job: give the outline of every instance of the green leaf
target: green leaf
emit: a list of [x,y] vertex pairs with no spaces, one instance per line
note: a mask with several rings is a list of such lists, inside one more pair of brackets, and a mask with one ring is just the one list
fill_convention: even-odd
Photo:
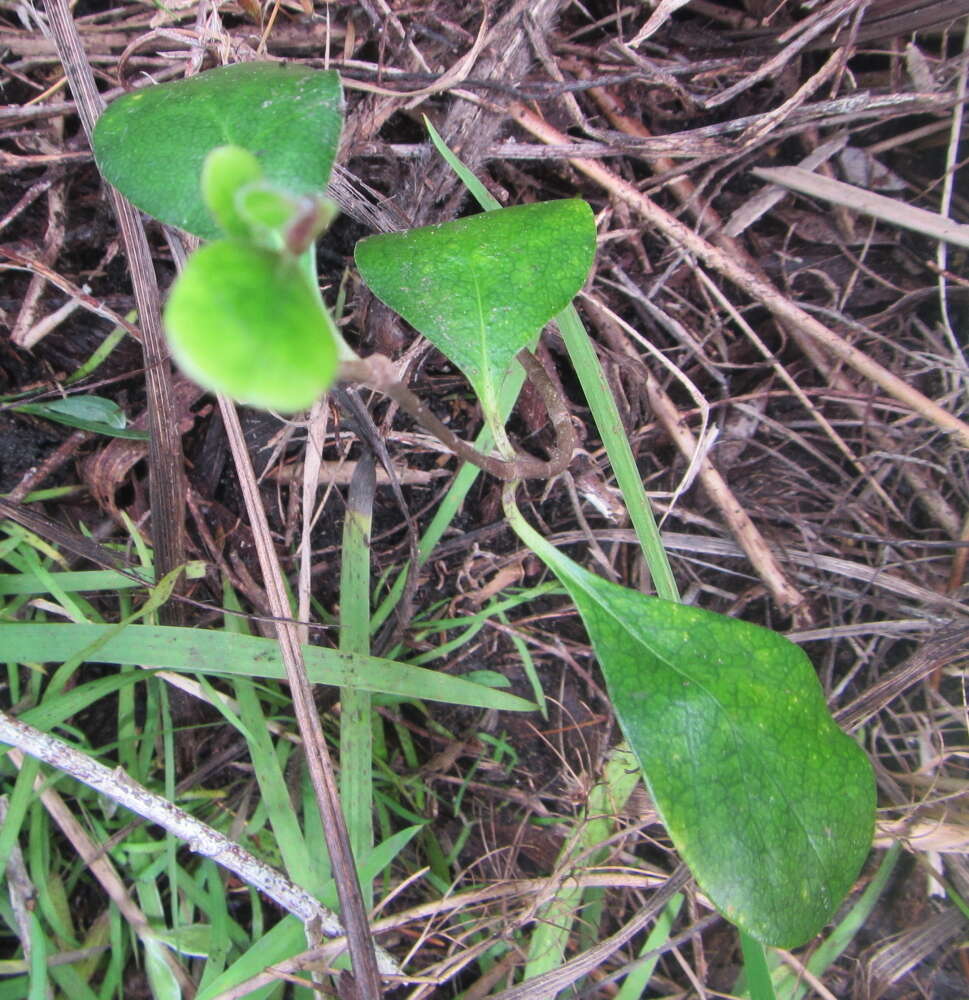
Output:
[[182,925],[174,929],[163,927],[154,929],[154,934],[157,939],[179,954],[191,957],[207,958],[213,948],[212,931],[211,924],[198,924]]
[[[131,625],[127,627],[60,623],[19,623],[0,624],[0,645],[6,662],[59,662],[81,655],[90,662],[132,664],[215,675],[286,679],[277,641],[222,631],[159,626]],[[410,699],[429,700],[508,711],[533,711],[534,704],[513,694],[491,689],[461,677],[426,669],[393,660],[313,646],[302,647],[310,682],[353,688]]]
[[466,375],[488,413],[493,411],[498,389],[516,353],[528,344],[544,325],[568,304],[587,278],[595,254],[595,226],[591,208],[582,200],[564,200],[506,208],[443,224],[400,233],[375,235],[358,243],[354,255],[361,274],[374,293],[421,332]]
[[144,211],[162,221],[208,239],[218,237],[219,230],[202,201],[200,182],[203,163],[211,149],[229,144],[245,148],[256,156],[267,179],[293,195],[321,194],[326,188],[338,145],[342,121],[342,92],[337,74],[294,65],[262,62],[237,64],[205,72],[194,77],[133,91],[111,104],[97,123],[93,138],[94,156],[104,177]]
[[173,288],[163,315],[173,355],[185,372],[207,389],[222,392],[241,402],[285,412],[295,412],[312,404],[334,379],[337,367],[336,331],[332,320],[294,258],[239,241],[219,240],[203,247],[191,257]]
[[776,633],[745,622],[628,590],[584,570],[538,535],[514,508],[506,507],[516,531],[553,570],[566,587],[582,617],[608,685],[611,701],[624,733],[639,760],[651,795],[674,843],[706,894],[725,916],[760,941],[786,949],[806,942],[827,923],[849,890],[870,849],[874,828],[875,788],[871,765],[860,747],[834,724],[815,673],[803,650]]
[[239,146],[227,145],[214,148],[204,159],[200,180],[202,198],[211,215],[225,234],[243,239],[249,237],[249,226],[238,210],[236,203],[237,195],[242,187],[262,180],[264,176],[262,168],[254,154]]
[[126,429],[126,415],[114,401],[99,396],[71,396],[46,402],[25,404],[14,407],[15,411],[41,417],[70,427],[110,436],[141,440],[147,440],[148,434],[144,431]]

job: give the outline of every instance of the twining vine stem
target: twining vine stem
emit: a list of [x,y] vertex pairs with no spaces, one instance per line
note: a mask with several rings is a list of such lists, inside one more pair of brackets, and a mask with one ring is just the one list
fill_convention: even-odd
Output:
[[569,466],[575,447],[575,434],[566,403],[540,362],[530,351],[524,349],[517,354],[517,359],[542,398],[555,432],[556,440],[549,460],[543,460],[527,454],[520,454],[513,459],[504,459],[482,453],[456,435],[405,385],[398,378],[394,363],[384,355],[374,354],[364,359],[345,361],[341,369],[341,378],[360,382],[388,396],[421,426],[436,437],[457,456],[505,482],[534,478],[552,479],[562,473]]

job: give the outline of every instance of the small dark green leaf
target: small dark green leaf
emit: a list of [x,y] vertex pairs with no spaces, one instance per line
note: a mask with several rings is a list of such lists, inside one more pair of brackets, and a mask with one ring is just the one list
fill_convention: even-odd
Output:
[[372,236],[357,244],[354,257],[363,278],[378,297],[407,320],[463,371],[487,408],[515,356],[579,291],[591,268],[595,251],[595,223],[590,207],[581,200],[563,200],[502,209],[443,224],[400,233]]
[[241,402],[284,412],[295,412],[312,404],[332,382],[337,368],[336,332],[332,319],[318,299],[294,257],[265,250],[243,241],[221,240],[208,244],[192,255],[172,290],[163,315],[172,354],[186,373],[207,389],[224,393]]
[[114,401],[99,396],[71,396],[66,398],[40,403],[23,404],[14,408],[19,412],[32,414],[70,427],[104,435],[131,439],[148,440],[148,432],[126,429],[126,415]]
[[871,765],[860,747],[834,724],[813,668],[801,649],[776,633],[739,620],[651,597],[613,584],[582,569],[526,525],[518,533],[560,577],[581,614],[607,682],[612,704],[628,741],[640,761],[648,787],[676,847],[711,900],[725,916],[760,941],[787,949],[803,943],[823,928],[850,889],[870,849],[874,827],[875,787]]
[[338,74],[293,65],[263,62],[238,64],[212,70],[187,79],[145,88],[125,95],[109,106],[96,125],[93,140],[95,157],[102,174],[140,209],[167,223],[208,239],[220,234],[202,199],[199,185],[203,162],[212,149],[229,144],[245,148],[257,157],[267,179],[293,195],[324,193],[339,141],[342,118],[342,97]]

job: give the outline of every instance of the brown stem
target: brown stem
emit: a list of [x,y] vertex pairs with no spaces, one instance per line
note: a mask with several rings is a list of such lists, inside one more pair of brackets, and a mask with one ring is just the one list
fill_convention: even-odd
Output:
[[[185,491],[181,442],[167,348],[162,331],[158,286],[147,239],[137,210],[113,188],[107,185],[107,192],[115,210],[128,260],[141,329],[148,407],[149,437],[148,454],[152,538],[156,554],[156,572],[158,580],[185,562],[185,538],[184,529]],[[67,0],[50,0],[46,7],[57,52],[76,101],[81,123],[90,142],[96,120],[104,106],[71,13]],[[158,612],[164,624],[181,625],[182,606],[170,601]]]
[[562,473],[570,463],[575,445],[574,431],[566,404],[541,364],[530,351],[524,349],[516,356],[529,379],[539,392],[557,436],[548,461],[526,454],[519,454],[513,459],[503,459],[482,453],[456,435],[405,385],[397,379],[393,363],[386,356],[375,354],[363,360],[344,362],[341,373],[342,379],[359,381],[388,396],[422,427],[437,438],[457,456],[505,482],[531,478],[551,479]]

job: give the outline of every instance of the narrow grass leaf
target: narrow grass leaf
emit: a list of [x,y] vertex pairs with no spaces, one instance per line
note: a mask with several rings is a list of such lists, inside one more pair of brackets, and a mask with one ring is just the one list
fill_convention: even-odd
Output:
[[62,723],[77,716],[80,712],[102,699],[146,680],[148,675],[135,672],[104,676],[64,691],[19,714],[18,718],[27,723],[47,732],[52,730]]
[[0,574],[0,596],[44,594],[50,592],[49,585],[51,579],[59,589],[66,593],[91,592],[112,592],[120,589],[124,590],[150,586],[152,581],[148,579],[140,581],[129,575],[110,570],[51,572],[43,580],[40,575],[28,572],[13,574]]
[[146,431],[127,429],[125,413],[113,400],[95,396],[71,396],[63,399],[52,400],[48,402],[23,404],[14,408],[16,412],[31,414],[63,425],[104,435],[137,440],[147,440],[149,435]]
[[[214,1000],[222,993],[255,976],[268,966],[278,963],[295,955],[306,948],[306,934],[301,922],[288,915],[265,933],[254,933],[252,946],[224,972],[196,995],[196,1000]],[[249,994],[251,998],[267,997],[279,984],[275,984]]]
[[[211,630],[141,625],[129,626],[119,631],[116,626],[82,625],[55,623],[13,623],[0,626],[5,659],[11,662],[48,662],[75,657],[83,650],[90,649],[89,659],[95,662],[131,664],[196,673],[286,679],[276,640]],[[312,646],[303,646],[310,682],[363,689],[418,700],[424,699],[500,710],[533,711],[535,706],[527,700],[453,676],[389,660]]]
[[435,148],[478,202],[482,209],[486,211],[492,211],[502,208],[501,203],[491,195],[483,184],[465,164],[452,152],[425,114],[423,120]]
[[[660,915],[640,950],[640,957],[660,949],[668,940],[674,923],[684,903],[684,897],[677,893],[669,902]],[[649,959],[637,961],[625,979],[614,1000],[640,1000],[648,986],[659,960],[657,956]]]
[[204,910],[210,922],[212,937],[208,960],[205,964],[198,990],[202,991],[221,974],[232,947],[230,937],[232,922],[227,909],[227,897],[219,871],[215,863],[206,859],[201,862],[199,874],[199,883],[206,886]]
[[[601,846],[610,836],[614,828],[613,818],[622,810],[640,779],[635,760],[628,749],[619,746],[610,754],[601,779],[590,790],[583,819],[556,860],[556,870],[562,870],[571,865],[593,866],[605,860],[606,854]],[[603,907],[603,894],[599,889],[582,889],[566,879],[549,903],[540,910],[539,920],[531,937],[524,978],[530,979],[558,968],[564,960],[566,949],[577,920],[594,938],[598,936]]]
[[263,801],[268,811],[274,834],[288,874],[293,881],[314,893],[318,893],[321,887],[315,880],[313,867],[310,862],[310,854],[291,800],[288,787],[253,683],[248,678],[236,678],[234,684],[242,721],[249,734],[247,740],[249,752]]
[[754,175],[771,183],[783,186],[812,197],[817,197],[883,221],[892,225],[906,228],[926,237],[969,248],[969,225],[958,223],[947,217],[920,208],[905,201],[893,198],[798,167],[787,167],[753,169]]
[[775,1000],[773,985],[763,946],[760,941],[753,938],[747,933],[742,931],[740,937],[745,971],[749,985],[751,1000]]
[[[344,526],[340,576],[339,639],[341,651],[366,655],[370,653],[370,543],[375,485],[375,460],[368,452],[359,461],[349,488]],[[360,863],[373,846],[373,777],[372,772],[374,715],[370,693],[354,688],[343,688],[340,693],[340,796],[351,848],[359,873]],[[373,901],[372,881],[359,877],[365,907],[369,909]]]
[[187,924],[174,929],[165,928],[156,932],[157,939],[177,953],[188,957],[208,958],[213,945],[213,928],[208,924]]
[[40,919],[36,912],[31,912],[29,916],[30,925],[30,946],[31,950],[30,959],[29,1000],[48,1000],[48,972],[47,967],[48,941]]

